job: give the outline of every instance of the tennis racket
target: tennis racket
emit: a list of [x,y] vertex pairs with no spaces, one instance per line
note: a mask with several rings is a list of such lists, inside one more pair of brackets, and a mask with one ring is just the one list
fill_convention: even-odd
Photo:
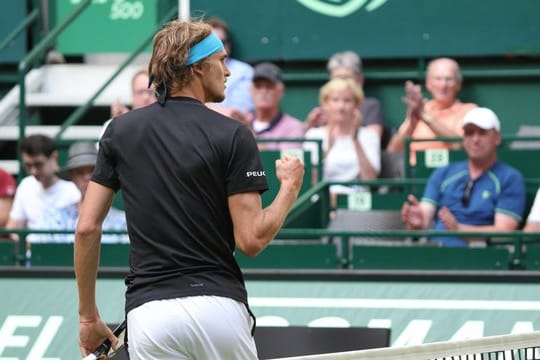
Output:
[[116,349],[111,351],[111,343],[109,339],[105,339],[98,347],[94,352],[86,356],[83,360],[103,360],[114,359],[121,354],[125,352],[125,341],[124,336],[127,324],[125,320],[120,324],[113,330],[113,334],[117,337],[119,341],[119,345]]

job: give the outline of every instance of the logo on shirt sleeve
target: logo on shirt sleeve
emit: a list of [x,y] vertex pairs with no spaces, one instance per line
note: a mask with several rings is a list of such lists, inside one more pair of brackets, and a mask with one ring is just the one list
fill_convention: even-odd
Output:
[[247,171],[246,173],[246,177],[262,177],[266,176],[264,170],[260,171]]

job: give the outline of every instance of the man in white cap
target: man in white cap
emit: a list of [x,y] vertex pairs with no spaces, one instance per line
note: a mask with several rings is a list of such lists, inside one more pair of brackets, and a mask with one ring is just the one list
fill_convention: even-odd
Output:
[[[65,166],[57,174],[60,178],[73,182],[79,190],[81,194],[81,201],[62,208],[52,208],[47,210],[40,223],[38,228],[49,230],[75,230],[79,214],[80,207],[86,193],[87,188],[96,165],[98,153],[94,142],[75,142],[68,148],[68,160]],[[106,217],[103,224],[102,230],[110,230],[127,231],[126,218],[124,211],[115,208],[111,208]],[[37,235],[33,242],[73,242],[74,238],[74,234],[53,234],[49,235]],[[127,235],[119,234],[107,234],[102,236],[102,242],[107,243],[126,243],[130,240]]]
[[[436,170],[431,174],[420,202],[413,195],[409,195],[408,200],[402,207],[402,219],[408,228],[417,230],[428,229],[433,222],[432,229],[470,232],[511,231],[517,229],[522,220],[526,199],[524,180],[521,174],[514,168],[498,160],[496,151],[501,142],[499,119],[494,112],[486,108],[474,108],[466,114],[463,121],[463,130],[464,134],[463,145],[469,160],[449,164]],[[451,237],[437,237],[430,240],[446,246],[467,246],[469,242],[480,239],[466,239]]]

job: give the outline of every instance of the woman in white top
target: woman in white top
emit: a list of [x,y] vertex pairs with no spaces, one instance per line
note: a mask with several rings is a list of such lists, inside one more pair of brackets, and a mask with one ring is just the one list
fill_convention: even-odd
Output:
[[[362,90],[353,80],[349,79],[336,78],[328,82],[321,88],[319,98],[322,108],[327,112],[328,122],[326,126],[309,129],[304,136],[309,139],[322,139],[324,168],[323,179],[330,181],[372,180],[377,178],[380,171],[380,138],[376,132],[366,127],[362,127],[362,120],[359,108],[364,98]],[[342,193],[350,193],[356,189],[342,186],[331,186],[331,193],[335,194]],[[312,151],[312,159],[315,164],[319,161],[315,143],[306,143],[305,148]]]

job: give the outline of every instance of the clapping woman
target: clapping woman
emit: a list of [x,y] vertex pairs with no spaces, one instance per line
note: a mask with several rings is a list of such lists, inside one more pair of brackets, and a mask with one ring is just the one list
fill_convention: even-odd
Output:
[[[362,120],[359,108],[364,98],[362,90],[353,80],[337,78],[328,82],[321,88],[319,100],[328,120],[328,125],[309,129],[304,136],[309,139],[322,139],[324,170],[323,179],[330,181],[340,181],[371,180],[377,178],[380,170],[380,139],[377,133],[370,129],[362,126]],[[350,193],[359,189],[356,187],[332,186],[330,190],[332,194],[345,193]],[[316,151],[312,151],[312,158],[316,162],[318,161]],[[313,144],[306,143],[306,148],[313,150]]]

